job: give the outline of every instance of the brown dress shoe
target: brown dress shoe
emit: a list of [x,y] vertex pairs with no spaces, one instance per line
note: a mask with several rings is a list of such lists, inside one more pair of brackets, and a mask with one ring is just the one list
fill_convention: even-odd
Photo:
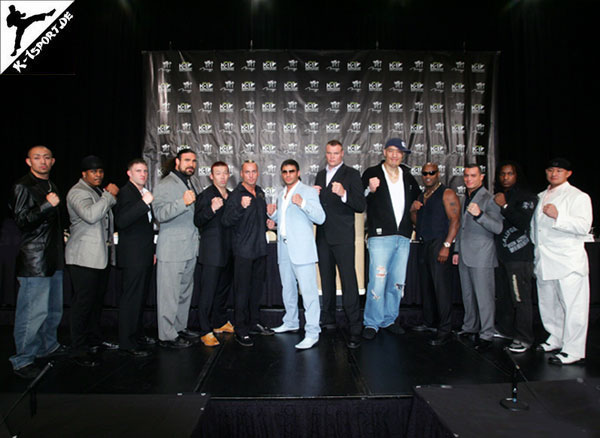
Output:
[[210,347],[221,345],[220,344],[218,340],[211,331],[205,335],[201,337],[201,340],[204,345]]
[[233,325],[228,321],[227,323],[220,327],[213,330],[214,333],[235,333]]

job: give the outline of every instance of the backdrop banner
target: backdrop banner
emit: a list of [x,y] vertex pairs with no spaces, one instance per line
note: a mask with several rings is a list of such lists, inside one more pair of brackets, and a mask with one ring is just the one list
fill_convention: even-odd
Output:
[[464,165],[475,161],[488,173],[488,186],[492,183],[496,157],[496,83],[499,52],[414,52],[379,50],[367,51],[240,51],[160,51],[144,52],[146,111],[146,130],[143,156],[149,163],[151,188],[158,182],[164,162],[183,148],[192,148],[198,155],[198,170],[193,181],[197,188],[209,186],[210,165],[219,159],[228,163],[232,174],[230,188],[239,182],[239,169],[244,160],[251,159],[258,163],[260,174],[259,182],[271,203],[282,185],[279,174],[280,163],[285,159],[294,158],[299,162],[303,181],[312,185],[316,174],[325,164],[325,144],[334,138],[344,145],[344,162],[362,172],[382,159],[383,146],[388,138],[397,137],[404,139],[412,153],[404,158],[415,177],[421,182],[421,168],[428,160],[439,164],[442,181],[463,195],[465,191],[462,175]]

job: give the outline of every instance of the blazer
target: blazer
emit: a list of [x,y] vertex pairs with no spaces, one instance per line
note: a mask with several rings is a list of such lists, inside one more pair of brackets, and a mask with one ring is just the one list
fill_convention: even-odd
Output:
[[170,173],[157,184],[154,193],[153,211],[156,219],[160,225],[156,251],[157,259],[166,262],[180,262],[190,260],[198,256],[199,236],[198,230],[194,224],[194,204],[186,206],[183,199],[183,193],[189,189],[182,180],[174,173]]
[[404,189],[404,193],[405,205],[403,215],[399,227],[395,219],[391,198],[389,190],[382,167],[383,161],[379,164],[369,168],[362,174],[362,184],[365,191],[369,188],[369,179],[375,177],[379,178],[380,184],[374,193],[369,192],[366,197],[367,203],[367,219],[368,233],[369,237],[374,237],[390,235],[401,235],[410,239],[413,229],[413,225],[410,216],[410,207],[415,199],[416,200],[421,192],[418,183],[412,175],[408,166],[401,165]]
[[[319,199],[322,207],[326,214],[325,222],[317,227],[317,241],[325,241],[328,245],[350,244],[354,244],[355,236],[355,213],[361,213],[365,211],[366,203],[360,178],[360,173],[356,170],[343,164],[333,176],[329,185],[326,185],[326,169],[319,170],[314,183],[322,188],[319,195]],[[341,198],[330,190],[332,182],[340,182],[347,192],[347,203],[342,202]]]
[[556,196],[545,203],[551,203],[555,205],[559,213],[557,219],[553,219],[543,213],[542,208],[547,189],[538,195],[538,204],[532,218],[531,229],[531,238],[534,244],[534,271],[537,277],[546,280],[561,279],[572,273],[577,273],[583,276],[588,275],[589,271],[588,257],[584,245],[585,241],[591,241],[590,230],[592,222],[592,210],[591,199],[587,194],[565,182],[557,188]]
[[[313,231],[313,223],[320,225],[324,223],[326,219],[326,215],[319,201],[319,197],[316,190],[299,181],[295,189],[294,194],[299,194],[303,199],[303,207],[298,206],[290,201],[285,211],[286,228],[287,232],[286,239],[287,243],[282,242],[283,236],[278,232],[278,246],[284,245],[288,245],[288,251],[291,262],[297,265],[313,263],[318,261],[316,246]],[[282,219],[280,215],[282,205],[286,189],[285,187],[277,199],[277,209],[271,217],[275,222],[279,223]],[[278,250],[278,262],[281,262],[280,258],[281,252]]]
[[70,236],[66,244],[65,255],[66,263],[96,269],[103,269],[107,267],[110,256],[112,259],[113,225],[113,217],[111,208],[116,202],[116,197],[104,190],[101,196],[94,189],[81,179],[67,193],[67,207],[70,218]]
[[[461,260],[467,267],[494,267],[498,266],[495,244],[495,235],[501,232],[503,228],[503,219],[500,211],[500,207],[495,203],[491,194],[482,186],[477,192],[471,201],[477,204],[483,213],[477,218],[467,212],[462,214],[460,228],[456,239],[455,252],[458,252]],[[463,211],[466,198],[462,202]]]
[[205,265],[221,267],[226,266],[228,261],[232,256],[231,243],[231,229],[223,226],[221,222],[225,206],[228,201],[224,199],[224,204],[215,214],[211,207],[211,202],[214,197],[223,197],[217,188],[214,184],[205,189],[196,201],[195,205],[194,222],[200,233],[200,245],[198,262]]
[[153,265],[153,258],[155,250],[154,239],[153,222],[148,219],[148,212],[152,210],[142,199],[142,195],[134,184],[129,181],[121,187],[118,194],[116,206],[114,207],[115,223],[119,236],[118,244],[116,245],[117,263],[117,267],[142,266],[149,266]]

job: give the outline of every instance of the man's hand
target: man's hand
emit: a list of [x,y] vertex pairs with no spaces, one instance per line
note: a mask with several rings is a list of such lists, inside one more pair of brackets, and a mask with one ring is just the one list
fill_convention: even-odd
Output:
[[334,182],[331,184],[332,188],[332,192],[340,197],[343,197],[346,193],[346,191],[341,183],[337,182]]
[[476,217],[480,215],[481,214],[481,210],[477,204],[473,202],[471,202],[467,207],[467,212]]
[[459,254],[453,254],[452,259],[452,264],[454,265],[458,265],[459,261]]
[[498,206],[502,207],[507,203],[506,200],[505,194],[503,192],[499,192],[494,196],[494,200]]
[[267,214],[270,216],[274,214],[277,208],[276,204],[267,204]]
[[554,219],[557,219],[558,215],[558,211],[555,205],[550,203],[543,206],[543,210],[542,210],[544,214]]
[[303,201],[303,199],[300,194],[294,194],[292,198],[292,203],[297,205],[297,206],[301,207],[301,205]]
[[415,212],[419,210],[420,210],[423,205],[423,203],[417,200],[414,200],[410,208],[410,212]]
[[46,200],[53,206],[51,207],[55,207],[60,203],[60,199],[56,193],[52,192],[51,192],[46,195]]
[[380,181],[379,178],[375,177],[373,177],[369,179],[369,191],[372,193],[374,193],[380,185]]
[[119,189],[115,184],[111,183],[109,183],[105,188],[105,190],[111,194],[116,197],[119,191]]
[[224,205],[223,198],[219,197],[220,196],[216,196],[211,199],[211,208],[213,212],[214,213],[215,213]]
[[318,185],[314,185],[313,188],[318,191],[317,192],[320,196],[320,193],[322,189],[322,187]]
[[196,199],[196,197],[195,192],[191,190],[188,190],[184,192],[183,197],[184,202],[186,206],[188,206],[194,203]]
[[242,196],[241,201],[241,205],[244,209],[248,207],[251,203],[252,199],[252,197],[248,196]]
[[441,263],[445,263],[448,259],[449,255],[449,251],[450,249],[444,246],[443,245],[438,254],[437,261]]
[[267,219],[266,224],[268,229],[272,230],[275,229],[276,225],[274,221],[270,219]]
[[148,191],[142,195],[142,200],[148,205],[150,205],[153,201],[154,198],[152,193]]

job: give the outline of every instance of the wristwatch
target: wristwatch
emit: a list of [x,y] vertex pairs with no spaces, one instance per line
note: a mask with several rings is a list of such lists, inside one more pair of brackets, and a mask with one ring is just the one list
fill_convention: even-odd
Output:
[[451,247],[451,243],[447,242],[443,242],[443,246],[446,248],[450,248]]

